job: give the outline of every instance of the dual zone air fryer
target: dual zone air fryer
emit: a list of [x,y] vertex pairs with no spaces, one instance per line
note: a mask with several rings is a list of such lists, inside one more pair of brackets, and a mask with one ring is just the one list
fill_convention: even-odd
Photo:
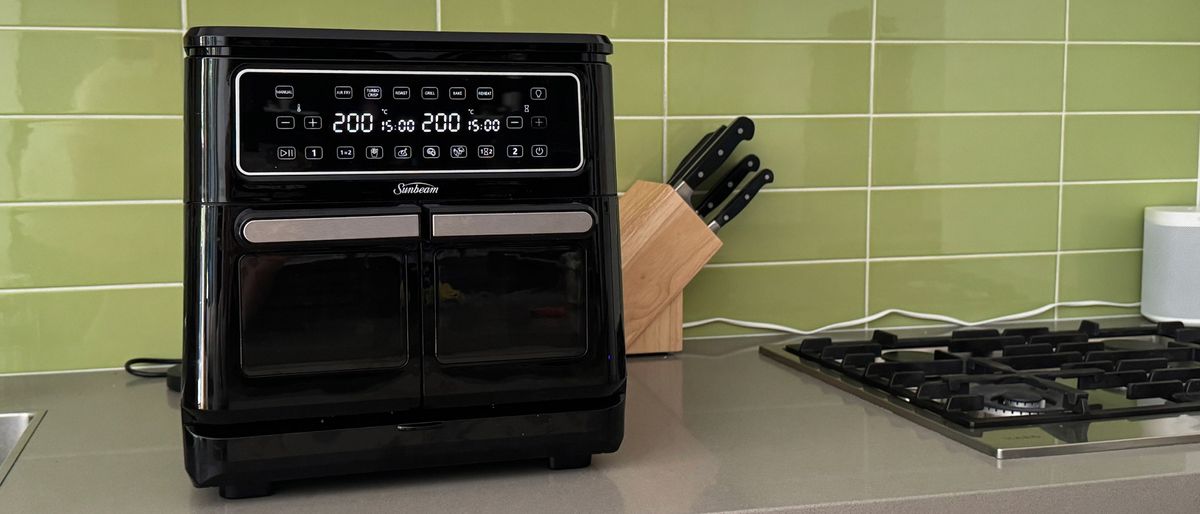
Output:
[[269,494],[273,481],[396,468],[547,457],[552,468],[587,466],[593,453],[616,451],[622,438],[625,382],[611,100],[610,43],[603,36],[442,33],[197,27],[186,35],[186,252],[183,422],[187,469],[196,486],[218,486],[226,498]]

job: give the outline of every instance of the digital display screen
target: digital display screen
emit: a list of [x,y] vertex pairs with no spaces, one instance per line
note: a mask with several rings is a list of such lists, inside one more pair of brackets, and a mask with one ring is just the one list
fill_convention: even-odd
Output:
[[492,172],[563,172],[579,170],[583,163],[579,80],[575,75],[563,72],[466,72],[391,70],[245,69],[236,74],[235,101],[236,162],[240,172],[247,175],[405,174]]

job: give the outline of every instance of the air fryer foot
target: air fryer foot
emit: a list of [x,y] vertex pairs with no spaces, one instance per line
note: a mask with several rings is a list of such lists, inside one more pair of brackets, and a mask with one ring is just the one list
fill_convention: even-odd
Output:
[[267,496],[273,493],[271,482],[262,482],[260,483],[244,483],[223,485],[219,486],[219,493],[221,497],[228,499],[240,499]]
[[581,468],[590,466],[592,454],[584,454],[580,455],[572,455],[549,457],[549,469],[556,470]]

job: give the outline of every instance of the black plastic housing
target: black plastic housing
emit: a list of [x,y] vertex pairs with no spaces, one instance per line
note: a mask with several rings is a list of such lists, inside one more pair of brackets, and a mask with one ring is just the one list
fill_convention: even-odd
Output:
[[[611,53],[611,45],[605,36],[538,34],[509,34],[199,27],[187,33],[185,128],[190,138],[203,137],[186,148],[187,173],[185,201],[207,203],[251,203],[395,201],[392,191],[397,182],[427,181],[438,185],[438,200],[462,199],[475,200],[552,199],[616,195],[611,74],[605,55]],[[234,143],[232,78],[237,70],[252,66],[278,67],[331,66],[344,69],[414,69],[434,71],[550,71],[575,73],[581,81],[584,128],[584,168],[577,172],[552,174],[509,173],[414,176],[372,175],[304,178],[244,177],[231,166]]]
[[[442,33],[222,27],[199,27],[187,32],[185,116],[185,319],[182,410],[187,470],[197,486],[219,486],[227,498],[265,494],[274,481],[340,473],[525,458],[551,458],[552,466],[584,465],[591,454],[617,450],[622,437],[625,377],[610,70],[605,58],[612,46],[603,35]],[[249,66],[272,68],[573,73],[580,80],[583,166],[571,172],[305,176],[248,176],[234,167],[234,75]],[[417,217],[421,227],[416,237],[255,243],[245,235],[247,223],[256,220],[356,217]],[[434,215],[550,213],[584,213],[593,222],[585,231],[432,237]],[[481,319],[479,323],[438,324],[439,316],[488,314],[500,307],[533,320]],[[408,195],[400,183],[426,184],[434,189]],[[438,340],[437,327],[454,335]]]

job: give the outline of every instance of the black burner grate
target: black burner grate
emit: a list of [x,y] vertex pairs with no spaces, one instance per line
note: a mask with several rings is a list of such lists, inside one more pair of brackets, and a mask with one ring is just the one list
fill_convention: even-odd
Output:
[[1096,322],[1085,321],[1074,331],[1053,331],[1045,327],[998,330],[992,329],[958,330],[949,336],[904,338],[879,329],[868,341],[834,342],[829,338],[812,338],[784,347],[788,352],[900,398],[970,429],[1157,414],[1200,410],[1200,330],[1175,323],[1101,329]]

